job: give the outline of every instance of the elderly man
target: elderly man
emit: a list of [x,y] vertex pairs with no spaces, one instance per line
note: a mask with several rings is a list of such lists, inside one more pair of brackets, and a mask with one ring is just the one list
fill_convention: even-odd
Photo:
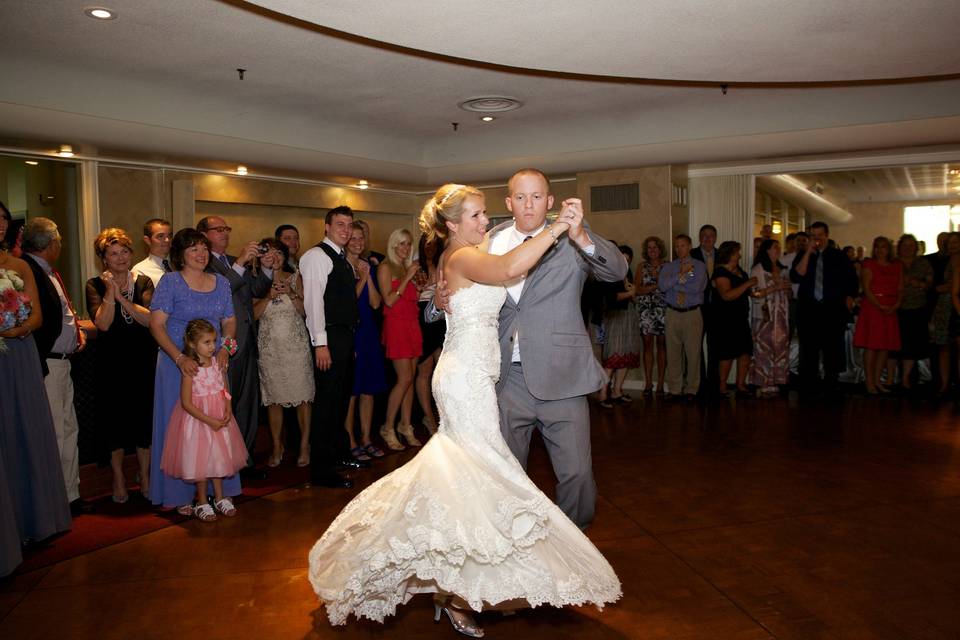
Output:
[[276,252],[270,252],[262,256],[260,269],[258,273],[249,268],[253,259],[261,254],[257,242],[253,241],[245,245],[239,256],[228,255],[226,251],[229,244],[231,229],[221,217],[208,215],[197,223],[197,230],[204,234],[211,243],[211,255],[207,270],[224,276],[230,283],[236,323],[237,352],[229,359],[228,372],[233,411],[249,452],[248,468],[252,468],[255,442],[258,424],[259,386],[257,355],[256,325],[253,313],[253,299],[265,297],[272,286],[272,269],[278,266]]
[[92,511],[92,505],[80,499],[79,482],[78,424],[73,400],[74,396],[70,358],[85,347],[86,338],[83,329],[90,329],[90,323],[78,319],[62,277],[55,268],[62,246],[57,225],[50,219],[39,217],[28,220],[23,229],[22,243],[23,257],[33,272],[37,285],[43,319],[41,328],[34,333],[45,377],[44,382],[53,418],[66,492],[73,514]]
[[[672,397],[693,400],[700,385],[700,364],[704,319],[699,310],[704,303],[707,281],[707,265],[702,261],[694,258],[691,251],[691,238],[684,234],[678,234],[674,241],[674,260],[662,266],[658,278],[658,287],[664,294],[667,307],[665,319],[667,357],[666,381]],[[686,367],[684,378],[684,362]]]
[[169,221],[159,218],[154,218],[147,221],[143,227],[143,240],[149,250],[146,258],[133,266],[132,270],[150,278],[156,287],[159,283],[160,278],[172,270],[168,259],[172,237],[172,228]]

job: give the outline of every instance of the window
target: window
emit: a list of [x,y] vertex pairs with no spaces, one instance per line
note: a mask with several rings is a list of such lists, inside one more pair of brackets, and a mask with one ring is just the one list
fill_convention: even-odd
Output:
[[928,253],[936,251],[937,247],[936,237],[939,233],[957,228],[955,224],[951,225],[951,208],[948,204],[940,206],[910,206],[904,208],[904,232],[912,234],[920,241],[924,241]]

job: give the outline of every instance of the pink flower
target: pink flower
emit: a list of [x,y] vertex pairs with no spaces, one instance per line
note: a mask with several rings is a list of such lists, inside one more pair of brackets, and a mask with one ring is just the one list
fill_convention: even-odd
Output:
[[13,289],[8,289],[2,292],[2,297],[0,297],[0,304],[2,304],[2,310],[10,312],[16,312],[21,303],[20,294]]

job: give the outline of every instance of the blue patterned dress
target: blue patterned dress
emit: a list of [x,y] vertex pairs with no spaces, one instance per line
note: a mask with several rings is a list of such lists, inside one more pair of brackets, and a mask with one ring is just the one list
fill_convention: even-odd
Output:
[[[201,318],[209,321],[217,331],[218,340],[222,320],[234,316],[230,285],[224,276],[216,275],[216,287],[210,293],[192,290],[178,271],[164,275],[158,284],[151,303],[151,310],[159,310],[168,314],[166,329],[169,337],[179,349],[183,348],[185,327],[190,320]],[[152,503],[169,507],[176,507],[192,503],[196,490],[195,485],[166,475],[161,470],[160,465],[169,418],[180,397],[181,372],[174,362],[161,348],[158,353],[155,383],[151,461],[152,476],[150,486],[150,498]],[[234,496],[241,493],[239,474],[223,479],[223,491],[225,496]]]

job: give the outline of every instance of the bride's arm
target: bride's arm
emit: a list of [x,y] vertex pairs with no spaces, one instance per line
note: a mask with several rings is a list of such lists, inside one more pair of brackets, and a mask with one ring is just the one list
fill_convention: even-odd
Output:
[[446,272],[455,272],[472,281],[487,284],[497,284],[514,279],[524,274],[535,265],[542,255],[553,246],[560,236],[570,228],[566,222],[556,222],[539,233],[528,241],[522,243],[504,255],[492,255],[483,250],[458,250],[449,257]]

